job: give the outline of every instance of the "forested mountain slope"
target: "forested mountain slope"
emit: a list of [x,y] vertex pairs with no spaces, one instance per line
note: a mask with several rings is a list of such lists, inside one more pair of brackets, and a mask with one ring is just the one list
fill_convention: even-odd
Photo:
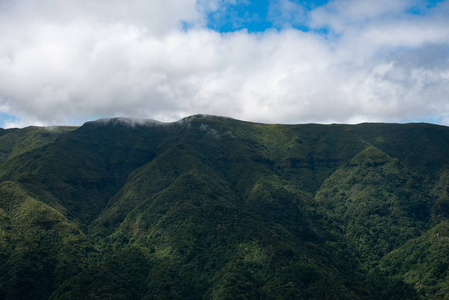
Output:
[[78,128],[73,127],[8,129],[0,132],[0,298],[11,299],[79,299],[235,299],[411,299],[448,297],[449,287],[447,276],[449,257],[446,244],[449,212],[449,128],[430,124],[287,125],[256,124],[220,117],[197,115],[172,123],[120,118],[89,122]]

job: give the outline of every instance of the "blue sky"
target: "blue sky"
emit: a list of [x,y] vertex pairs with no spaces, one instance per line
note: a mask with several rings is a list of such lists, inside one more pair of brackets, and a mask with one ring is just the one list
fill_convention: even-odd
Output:
[[245,0],[110,0],[106,6],[102,0],[83,1],[79,0],[8,0],[0,2],[0,127],[22,127],[30,125],[78,125],[97,118],[120,116],[173,121],[192,114],[201,113],[220,115],[256,122],[287,123],[430,122],[449,126],[449,1],[405,0],[336,0],[326,1],[270,0],[251,1]]
[[[249,32],[262,32],[269,29],[282,30],[287,25],[300,30],[309,30],[309,29],[302,18],[295,19],[296,12],[291,10],[291,14],[281,16],[275,14],[276,7],[280,5],[279,1],[261,0],[259,1],[237,1],[234,3],[228,3],[218,10],[211,13],[207,16],[208,23],[208,27],[219,32],[230,32],[245,29]],[[305,10],[305,12],[325,4],[329,1],[296,1],[289,1],[292,5]]]
[[[328,3],[328,0],[307,1],[297,0],[288,1],[291,5],[291,14],[282,15],[276,14],[276,9],[279,13],[279,7],[284,1],[262,0],[256,1],[239,0],[225,3],[221,8],[208,14],[207,19],[207,26],[212,29],[221,32],[232,32],[245,29],[249,32],[261,32],[272,29],[281,30],[287,26],[304,31],[315,30],[319,30],[323,31],[323,28],[310,28],[307,23],[307,13],[315,9]],[[406,12],[417,15],[424,15],[429,10],[444,0],[427,0],[425,1],[412,3]],[[304,16],[298,16],[297,11],[294,10],[295,6],[298,9],[304,10]]]

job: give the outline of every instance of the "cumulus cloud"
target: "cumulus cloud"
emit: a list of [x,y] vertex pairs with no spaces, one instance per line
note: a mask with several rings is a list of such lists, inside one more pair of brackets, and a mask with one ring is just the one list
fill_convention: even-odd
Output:
[[[411,121],[439,119],[444,123],[449,119],[447,99],[449,92],[449,1],[444,1],[428,9],[424,3],[410,0],[369,1],[359,0],[335,0],[310,11],[288,0],[272,2],[271,14],[286,15],[280,20],[287,20],[283,29],[252,33],[245,30],[221,33],[207,27],[207,14],[234,3],[230,0],[180,0],[176,1],[154,0],[113,1],[53,0],[3,0],[0,5],[0,113],[16,116],[7,126],[74,124],[105,117],[124,116],[171,121],[196,113],[216,114],[253,121],[290,123],[315,122]],[[302,22],[311,29],[303,32],[290,26]],[[422,14],[410,13],[414,9],[422,9]]]

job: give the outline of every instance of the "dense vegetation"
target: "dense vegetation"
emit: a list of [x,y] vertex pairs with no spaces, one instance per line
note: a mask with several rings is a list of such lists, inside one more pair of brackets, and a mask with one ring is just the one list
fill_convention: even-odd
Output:
[[426,124],[294,125],[273,125],[249,123],[226,118],[207,116],[193,116],[174,123],[145,122],[119,118],[89,122],[80,127],[29,128],[0,130],[0,299],[364,299],[441,299],[449,297],[449,128]]

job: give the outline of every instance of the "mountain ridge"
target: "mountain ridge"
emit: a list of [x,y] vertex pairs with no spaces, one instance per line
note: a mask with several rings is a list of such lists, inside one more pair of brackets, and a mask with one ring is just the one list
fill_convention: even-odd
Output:
[[[315,124],[282,125],[245,122],[225,117],[195,115],[170,123],[163,123],[152,120],[114,118],[88,122],[79,127],[63,127],[50,130],[34,127],[0,132],[0,186],[25,193],[47,210],[62,216],[64,221],[86,238],[77,238],[68,231],[59,232],[60,239],[53,238],[52,226],[43,231],[40,223],[9,221],[13,216],[7,206],[23,198],[7,191],[0,205],[0,268],[7,274],[23,274],[0,278],[0,297],[5,298],[26,299],[15,287],[24,279],[30,283],[30,291],[36,290],[35,276],[44,276],[48,285],[38,293],[38,299],[115,298],[135,299],[170,298],[212,299],[233,298],[403,299],[438,298],[449,288],[443,277],[432,275],[434,265],[441,270],[445,265],[444,247],[433,247],[432,251],[419,254],[430,258],[420,267],[428,273],[413,273],[407,263],[418,254],[411,246],[422,235],[426,240],[438,226],[443,228],[449,214],[448,196],[449,160],[449,127],[428,124],[401,124],[367,123],[354,125],[336,124],[323,125]],[[69,253],[76,253],[76,268],[66,268],[62,253],[49,251],[44,242],[30,239],[30,250],[19,247],[18,228],[40,233],[42,241],[51,241]],[[44,263],[23,259],[31,255],[45,258]],[[403,263],[395,253],[407,253],[411,258]],[[20,265],[37,271],[26,275]],[[402,264],[398,271],[391,266]]]

